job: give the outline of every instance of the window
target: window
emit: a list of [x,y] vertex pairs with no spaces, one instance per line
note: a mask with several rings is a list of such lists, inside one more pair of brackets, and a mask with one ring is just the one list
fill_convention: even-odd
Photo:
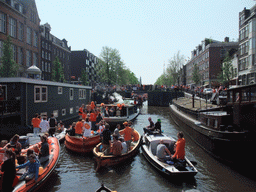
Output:
[[28,50],[26,52],[26,66],[29,67],[31,66],[31,62],[32,58],[31,52],[32,51]]
[[55,118],[59,117],[58,116],[58,110],[54,110],[53,113]]
[[74,96],[74,92],[73,88],[70,88],[70,100],[73,100]]
[[49,62],[48,65],[48,72],[51,72],[51,67]]
[[5,33],[6,33],[6,14],[0,12],[0,32]]
[[38,47],[38,35],[36,31],[33,31],[33,46]]
[[23,23],[20,23],[19,21],[18,34],[18,39],[22,41],[23,40],[24,32],[24,27]]
[[35,103],[42,102],[47,102],[48,98],[48,93],[47,86],[34,86],[34,101]]
[[70,110],[70,114],[73,114],[73,107],[71,107]]
[[13,59],[15,62],[16,64],[17,52],[17,47],[16,46],[12,44],[11,47],[12,45],[13,55]]
[[31,45],[32,44],[31,33],[31,28],[27,27],[27,43]]
[[33,53],[33,64],[34,66],[38,66],[38,58],[36,53]]
[[62,94],[63,92],[63,88],[62,87],[58,87],[58,94]]
[[66,109],[62,109],[62,116],[65,116],[66,114]]
[[18,47],[18,64],[23,65],[23,49],[20,47]]
[[44,68],[44,61],[42,61],[42,71],[46,70]]
[[9,35],[15,38],[16,38],[17,23],[18,22],[14,19],[10,17],[9,20]]
[[79,111],[79,108],[81,107],[77,106],[76,107],[76,113],[80,112]]
[[79,89],[79,99],[86,99],[86,90],[84,89]]
[[1,59],[1,58],[3,55],[3,43],[5,42],[1,41],[0,42],[0,64],[2,62]]

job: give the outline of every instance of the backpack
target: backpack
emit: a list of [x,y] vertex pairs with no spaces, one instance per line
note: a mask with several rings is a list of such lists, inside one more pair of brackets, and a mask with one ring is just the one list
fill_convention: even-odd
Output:
[[55,127],[56,126],[56,122],[55,118],[50,118],[50,119],[49,123],[50,127]]

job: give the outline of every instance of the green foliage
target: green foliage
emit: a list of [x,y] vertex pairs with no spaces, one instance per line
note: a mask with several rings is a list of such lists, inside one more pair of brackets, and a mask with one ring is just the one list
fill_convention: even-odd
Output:
[[83,85],[87,85],[88,84],[87,75],[85,68],[83,68],[81,72],[81,80]]
[[192,77],[193,82],[198,85],[200,83],[201,79],[201,75],[199,73],[199,68],[197,64],[194,64],[193,70]]
[[218,75],[218,80],[221,84],[226,85],[224,84],[228,84],[228,82],[232,79],[233,75],[233,71],[232,60],[229,56],[228,54],[227,54],[223,62],[222,66],[221,71]]
[[0,76],[3,77],[16,77],[17,75],[18,69],[18,65],[13,59],[13,53],[12,44],[10,36],[9,35],[3,45],[3,55],[1,59],[2,65],[0,67]]
[[100,67],[97,74],[101,82],[109,84],[119,84],[117,85],[126,84],[138,84],[139,82],[135,75],[130,70],[126,68],[124,63],[121,59],[121,56],[118,50],[106,46],[104,47],[103,47],[101,52],[100,55],[99,63]]
[[58,57],[55,57],[55,60],[53,61],[52,74],[51,72],[52,77],[52,81],[60,82],[64,82],[65,81],[64,76],[63,67]]

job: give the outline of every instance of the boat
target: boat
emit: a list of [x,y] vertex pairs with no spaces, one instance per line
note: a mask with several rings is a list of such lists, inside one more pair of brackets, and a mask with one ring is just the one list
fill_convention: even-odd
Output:
[[173,176],[182,177],[188,177],[195,176],[198,172],[193,163],[190,161],[185,157],[184,162],[182,162],[182,166],[178,166],[176,165],[180,165],[180,162],[179,164],[171,162],[168,164],[165,162],[159,160],[156,155],[156,150],[157,146],[160,142],[160,140],[163,140],[164,144],[168,147],[169,150],[173,155],[174,151],[173,153],[174,144],[177,142],[173,138],[164,134],[160,133],[156,133],[152,134],[146,134],[143,136],[141,149],[142,147],[142,153],[148,162],[152,165],[159,171],[165,175],[173,177]]
[[114,191],[108,188],[103,184],[102,184],[100,188],[95,191],[96,192],[114,192]]
[[[102,144],[103,143],[99,143],[93,150],[93,152],[95,159],[95,163],[96,171],[97,171],[102,167],[111,166],[119,164],[126,161],[128,159],[134,157],[138,153],[141,143],[142,138],[138,131],[134,130],[134,137],[131,145],[131,149],[126,153],[125,153],[120,156],[108,155],[104,155],[103,152],[101,152],[98,150]],[[120,134],[122,134],[123,130],[122,131],[121,129]]]
[[[240,164],[245,160],[243,156],[238,155],[238,153],[242,152],[249,155],[255,145],[255,132],[254,128],[256,123],[255,119],[256,111],[254,106],[256,101],[255,92],[256,84],[252,85],[244,86],[233,88],[227,90],[227,103],[224,107],[218,108],[210,108],[202,110],[195,110],[183,105],[178,101],[184,98],[175,99],[170,106],[171,116],[175,123],[181,128],[202,148],[214,157],[219,160],[226,163],[231,166],[240,169],[244,169],[244,163]],[[248,160],[246,164],[251,168],[252,160]]]
[[74,152],[79,153],[87,153],[92,152],[93,148],[98,144],[100,143],[100,135],[98,134],[94,135],[90,137],[72,136],[71,136],[67,133],[65,136],[65,141],[64,143],[66,148]]
[[[133,121],[135,120],[138,115],[139,115],[140,111],[139,107],[133,104],[128,103],[123,105],[122,104],[122,109],[120,113],[120,114],[115,113],[114,116],[104,116],[103,119],[109,124],[111,128],[116,127],[117,123],[118,124],[122,125],[124,122]],[[110,109],[113,105],[115,109],[119,108],[120,104],[105,104],[104,106],[109,108]]]
[[[43,166],[39,168],[39,174],[38,179],[36,184],[34,179],[33,179],[29,181],[18,181],[18,179],[14,181],[15,185],[13,191],[16,192],[35,191],[42,187],[43,185],[47,180],[53,172],[59,161],[60,147],[58,139],[54,137],[50,137],[48,138],[49,150],[49,161],[45,162]],[[40,146],[41,142],[38,143],[30,146],[30,147],[26,149],[22,149],[21,154],[21,155],[25,157],[28,149],[34,149],[34,146]],[[18,178],[23,174],[26,170],[24,167],[23,169],[19,169],[16,174]],[[4,161],[3,160],[3,155],[1,155],[0,158],[0,162]]]

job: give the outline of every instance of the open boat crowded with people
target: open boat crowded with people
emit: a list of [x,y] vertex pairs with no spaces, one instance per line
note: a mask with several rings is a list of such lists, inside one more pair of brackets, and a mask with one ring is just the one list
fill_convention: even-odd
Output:
[[[57,138],[53,137],[49,137],[47,143],[48,141],[49,147],[49,160],[42,164],[39,168],[39,173],[38,178],[36,183],[34,179],[27,181],[23,180],[19,182],[19,178],[26,170],[26,168],[19,169],[16,174],[16,177],[13,183],[14,190],[13,191],[21,192],[30,191],[35,191],[39,189],[43,185],[53,172],[59,160],[60,148],[59,142]],[[32,149],[37,153],[40,151],[35,151],[36,149],[40,148],[41,144],[41,142],[38,143],[30,146],[29,148],[21,150],[21,154],[24,158],[25,159],[28,149]],[[4,160],[4,155],[5,154],[1,153],[0,158],[0,159],[1,164]],[[1,177],[4,175],[1,171]],[[2,179],[0,180],[2,183]],[[1,182],[0,186],[2,186]]]
[[155,167],[156,169],[165,174],[169,176],[181,176],[183,177],[188,176],[192,176],[196,175],[198,171],[197,170],[193,164],[185,157],[184,161],[179,161],[174,163],[173,161],[167,161],[165,162],[159,159],[156,155],[156,153],[157,147],[160,142],[160,140],[162,140],[164,145],[168,148],[171,153],[173,154],[174,148],[174,146],[176,142],[173,138],[161,133],[156,133],[150,134],[146,133],[143,137],[142,142],[142,150],[143,154],[149,163]]
[[[93,150],[94,158],[95,156],[96,171],[98,171],[101,167],[110,166],[116,165],[126,161],[128,159],[135,156],[138,152],[141,144],[141,136],[138,131],[134,130],[133,133],[133,140],[131,144],[131,146],[127,153],[125,153],[119,156],[109,155],[104,155],[104,153],[100,150],[102,145],[102,143],[99,143]],[[123,130],[121,130],[120,133],[121,135],[123,132]]]

